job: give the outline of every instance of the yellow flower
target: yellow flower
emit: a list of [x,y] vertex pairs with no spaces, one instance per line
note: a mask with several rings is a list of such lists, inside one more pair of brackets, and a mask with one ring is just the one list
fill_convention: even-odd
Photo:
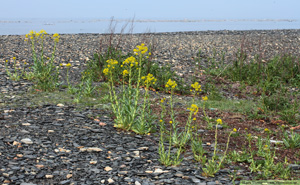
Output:
[[13,60],[16,60],[16,57],[13,57]]
[[55,42],[59,42],[59,39],[60,37],[58,33],[55,33],[53,36],[53,38]]
[[171,124],[174,122],[170,121],[168,122]]
[[191,86],[194,90],[195,88],[195,91],[203,91],[201,89],[201,85],[197,82],[193,83],[195,84],[191,84]]
[[132,67],[133,67],[133,66],[138,64],[138,62],[136,62],[136,58],[132,56],[130,57],[128,57],[127,60],[126,58],[124,62],[123,60],[123,65],[128,65]]
[[65,65],[67,66],[65,67],[71,67],[71,64],[69,63]]
[[28,63],[24,62],[24,66],[25,65]]
[[7,63],[8,63],[8,60],[4,61]]
[[196,115],[198,111],[198,106],[196,104],[192,104],[190,108],[186,108],[189,110],[195,114],[193,115]]
[[264,130],[265,132],[269,132],[271,131],[267,128],[265,128]]
[[144,80],[145,78],[145,84],[150,84],[153,80],[154,82],[154,84],[157,80],[157,79],[153,77],[153,75],[149,73],[147,76],[144,76],[140,79]]
[[142,44],[135,47],[137,48],[133,50],[136,55],[143,54],[145,54],[148,50],[148,49],[143,42]]
[[104,75],[108,75],[109,71],[108,67],[107,69],[106,67],[103,71]]
[[234,127],[233,132],[237,132],[237,129],[235,128]]
[[221,119],[217,119],[217,124],[222,124],[222,120]]
[[206,96],[202,97],[203,102],[204,101],[207,101],[209,99],[207,98],[209,97]]
[[176,89],[174,88],[178,85],[177,84],[176,82],[171,80],[172,79],[169,79],[165,86],[167,88]]
[[62,63],[59,64],[62,68],[63,64]]
[[251,137],[251,134],[250,133],[246,136]]
[[113,67],[114,65],[118,64],[118,61],[116,60],[110,59],[106,61],[108,64],[107,66],[109,67]]
[[196,119],[197,118],[193,118],[194,122]]
[[165,102],[164,101],[164,99],[161,99],[161,103]]
[[162,122],[164,120],[159,120],[159,122]]
[[130,73],[126,70],[123,71],[123,76],[125,76]]
[[[43,30],[40,30],[39,34],[47,34],[47,32],[46,31],[42,29]],[[57,33],[56,32],[56,34],[57,34]]]

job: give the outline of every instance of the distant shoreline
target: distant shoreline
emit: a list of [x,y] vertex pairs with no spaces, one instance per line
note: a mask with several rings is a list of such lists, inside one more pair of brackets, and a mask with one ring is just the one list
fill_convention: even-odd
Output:
[[[212,34],[217,33],[236,34],[240,34],[245,33],[243,34],[255,33],[259,33],[259,32],[263,33],[267,32],[271,33],[276,32],[300,32],[300,28],[298,29],[265,29],[241,30],[212,30],[202,31],[204,30],[198,31],[184,31],[164,32],[155,32],[135,33],[119,33],[117,32],[112,34],[117,35],[121,35],[119,34],[126,35],[151,35],[167,35],[186,34]],[[112,33],[58,33],[61,35],[109,35]],[[0,36],[22,36],[26,34],[8,34],[4,35],[0,34]],[[40,30],[35,30],[38,31]]]
[[300,29],[300,20],[292,19],[198,19],[161,19],[163,20],[155,19],[140,19],[136,20],[132,19],[93,19],[84,18],[80,19],[18,19],[0,19],[0,35],[23,35],[32,30],[38,31],[42,29],[46,30],[49,33],[72,34],[83,33],[110,33],[111,29],[115,30],[115,34],[123,31],[123,33],[153,33],[176,32],[213,31],[232,30],[230,31],[255,30],[267,30]]

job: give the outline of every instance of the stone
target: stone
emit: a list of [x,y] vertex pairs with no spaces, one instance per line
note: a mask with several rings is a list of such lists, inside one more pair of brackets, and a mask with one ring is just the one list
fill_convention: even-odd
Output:
[[111,184],[115,182],[113,179],[110,178],[107,180],[109,184]]
[[92,165],[97,164],[97,161],[93,160],[89,162],[91,163],[89,164],[94,164]]
[[198,179],[194,177],[192,177],[191,180],[195,183],[200,183],[201,182],[200,179]]
[[68,184],[72,181],[68,180],[63,180],[65,181],[61,181],[59,184],[63,185]]
[[25,138],[21,140],[22,143],[29,144],[33,144],[33,141],[32,140],[28,138]]
[[113,169],[111,167],[107,166],[103,169],[106,171],[111,171]]
[[142,184],[138,181],[135,181],[135,185],[140,185]]
[[88,148],[82,147],[84,148],[80,148],[80,152],[86,152],[84,151],[91,152],[100,152],[104,150],[101,149],[96,147],[92,147]]
[[53,177],[53,175],[46,175],[44,176],[48,179],[52,179]]

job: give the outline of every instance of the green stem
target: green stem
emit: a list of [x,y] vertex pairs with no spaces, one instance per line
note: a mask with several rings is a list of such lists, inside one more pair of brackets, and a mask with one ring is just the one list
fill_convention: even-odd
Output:
[[142,55],[140,52],[139,57],[139,67],[138,78],[136,90],[136,95],[134,105],[133,116],[132,114],[133,119],[131,123],[130,124],[128,129],[132,129],[131,128],[134,122],[134,119],[136,115],[137,111],[137,107],[139,96],[140,91],[139,89],[141,77],[141,73],[142,61]]
[[218,132],[217,131],[217,125],[219,124],[216,124],[215,136],[215,140],[214,153],[212,160],[213,162],[215,157],[216,156],[217,142],[217,136]]
[[219,164],[219,168],[218,166],[219,170],[222,164],[224,159],[225,159],[228,148],[229,147],[230,137],[233,132],[230,132],[229,136],[228,137],[226,148],[225,153],[224,151],[224,155],[222,159]]

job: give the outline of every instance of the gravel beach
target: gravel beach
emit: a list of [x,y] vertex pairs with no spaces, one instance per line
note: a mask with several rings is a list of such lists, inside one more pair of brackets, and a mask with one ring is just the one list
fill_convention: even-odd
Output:
[[[11,81],[5,73],[5,60],[10,60],[15,56],[19,66],[32,62],[30,50],[30,46],[24,41],[25,35],[0,35],[0,173],[0,184],[7,184],[35,185],[43,184],[129,184],[141,185],[160,184],[196,184],[201,185],[232,184],[231,175],[235,167],[223,169],[212,178],[201,177],[201,167],[189,157],[185,158],[179,167],[165,167],[158,162],[158,139],[152,135],[140,136],[129,132],[119,131],[113,127],[113,122],[106,109],[96,109],[87,107],[83,110],[78,110],[75,105],[50,104],[46,102],[42,105],[34,106],[29,102],[29,97],[23,96],[33,84],[25,80]],[[229,63],[235,58],[235,54],[241,47],[248,55],[250,61],[258,53],[266,60],[276,55],[289,54],[300,57],[300,30],[259,30],[255,31],[214,31],[192,32],[162,33],[113,35],[113,44],[126,52],[130,52],[137,45],[143,42],[153,46],[152,56],[154,61],[160,63],[168,63],[180,76],[184,77],[193,73],[193,59],[201,48],[203,59],[212,56],[214,52],[219,53],[225,52],[225,62]],[[109,44],[111,34],[63,34],[57,46],[56,63],[71,63],[74,78],[81,72],[88,60],[92,58],[94,53],[103,51]],[[252,174],[243,169],[237,172],[244,180],[252,179]],[[291,167],[299,171],[300,165],[295,165]],[[95,115],[101,116],[99,120],[94,119]],[[50,43],[47,39],[45,47]],[[47,47],[46,52],[52,51]],[[205,59],[202,64],[205,68]],[[16,102],[16,106],[11,106]]]

